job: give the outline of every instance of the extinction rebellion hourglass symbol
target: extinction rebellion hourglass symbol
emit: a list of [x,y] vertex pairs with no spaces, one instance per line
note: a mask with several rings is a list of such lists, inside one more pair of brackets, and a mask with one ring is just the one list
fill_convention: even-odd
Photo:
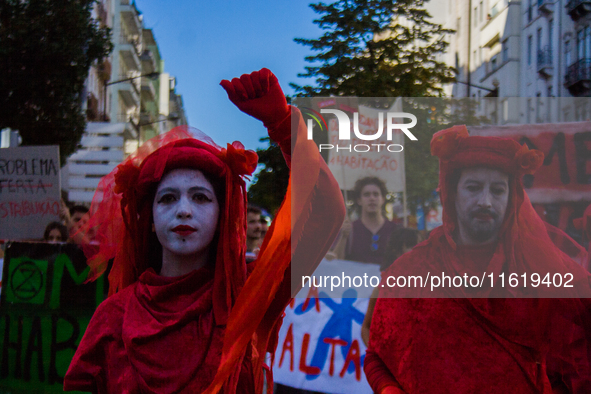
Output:
[[25,261],[18,265],[12,273],[10,283],[11,289],[14,295],[19,299],[25,301],[33,299],[43,288],[43,273],[33,262]]

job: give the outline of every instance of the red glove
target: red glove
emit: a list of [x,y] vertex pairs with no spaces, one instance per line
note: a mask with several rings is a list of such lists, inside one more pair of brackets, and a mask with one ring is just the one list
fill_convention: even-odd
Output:
[[231,82],[227,80],[222,80],[220,84],[226,91],[230,100],[243,112],[257,119],[262,121],[266,128],[273,129],[290,114],[290,110],[288,106],[283,92],[276,77],[270,70],[264,68],[249,74],[244,74],[239,78],[234,78]]

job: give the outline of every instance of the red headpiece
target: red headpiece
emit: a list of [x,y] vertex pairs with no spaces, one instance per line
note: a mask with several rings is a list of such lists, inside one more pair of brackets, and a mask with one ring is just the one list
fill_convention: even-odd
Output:
[[197,130],[182,126],[148,141],[109,174],[102,179],[91,206],[91,218],[87,227],[92,229],[100,248],[85,247],[85,251],[91,268],[90,281],[103,274],[110,259],[114,259],[109,279],[110,295],[135,282],[149,266],[147,256],[149,249],[148,241],[151,230],[152,204],[152,191],[167,172],[179,168],[197,169],[208,175],[222,180],[225,187],[223,203],[220,207],[219,230],[219,243],[225,247],[217,249],[214,282],[214,311],[217,323],[222,324],[226,322],[229,310],[246,280],[245,249],[245,219],[246,195],[244,177],[252,174],[256,167],[258,158],[255,152],[244,150],[242,143],[236,142],[224,149],[218,146],[208,137]]
[[440,173],[439,186],[442,204],[444,208],[443,214],[444,228],[449,242],[455,249],[455,244],[451,236],[456,227],[455,201],[455,185],[450,185],[452,176],[456,170],[464,168],[483,167],[497,169],[509,175],[511,195],[507,211],[506,224],[518,211],[525,199],[522,181],[523,174],[533,174],[543,163],[544,154],[540,151],[528,149],[526,145],[521,146],[514,140],[506,138],[474,136],[469,136],[466,126],[459,125],[435,133],[431,141],[431,154],[440,158]]

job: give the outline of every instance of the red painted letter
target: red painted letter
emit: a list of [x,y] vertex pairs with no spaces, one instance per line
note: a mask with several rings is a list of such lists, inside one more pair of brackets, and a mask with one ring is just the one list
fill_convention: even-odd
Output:
[[281,355],[279,363],[279,368],[281,368],[283,361],[286,350],[290,352],[290,371],[293,371],[293,362],[294,364],[293,355],[293,323],[291,323],[289,327],[285,338],[283,343]]
[[303,340],[299,366],[300,371],[305,373],[308,375],[319,375],[321,371],[320,368],[313,366],[307,366],[306,363],[307,354],[310,337],[310,333],[305,333]]
[[329,375],[333,377],[334,371],[334,359],[335,349],[336,345],[345,346],[347,345],[347,342],[341,339],[329,338],[324,338],[323,342],[330,344],[331,346],[330,362],[329,371]]
[[350,348],[345,360],[344,366],[339,375],[340,377],[344,377],[344,375],[350,363],[353,362],[355,366],[355,372],[356,380],[360,382],[361,374],[361,365],[359,344],[357,340],[353,340]]

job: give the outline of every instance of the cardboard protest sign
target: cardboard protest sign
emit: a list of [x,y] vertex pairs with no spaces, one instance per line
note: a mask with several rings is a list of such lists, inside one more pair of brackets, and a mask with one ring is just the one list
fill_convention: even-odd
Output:
[[26,147],[8,148],[0,149],[0,239],[13,240],[42,239],[45,227],[50,221],[59,221],[60,203],[60,179],[59,146],[30,146]]
[[[403,192],[405,180],[404,157],[404,134],[399,130],[395,130],[391,139],[388,139],[387,126],[387,112],[360,105],[356,115],[357,123],[353,117],[353,123],[362,135],[376,135],[378,130],[382,130],[381,136],[375,140],[363,140],[353,136],[349,142],[339,140],[339,123],[336,118],[331,118],[328,123],[329,145],[334,147],[329,150],[328,166],[342,190],[352,190],[355,183],[358,179],[370,176],[376,176],[383,180],[386,184],[388,191],[393,192]],[[402,108],[398,100],[388,112],[400,112]]]

